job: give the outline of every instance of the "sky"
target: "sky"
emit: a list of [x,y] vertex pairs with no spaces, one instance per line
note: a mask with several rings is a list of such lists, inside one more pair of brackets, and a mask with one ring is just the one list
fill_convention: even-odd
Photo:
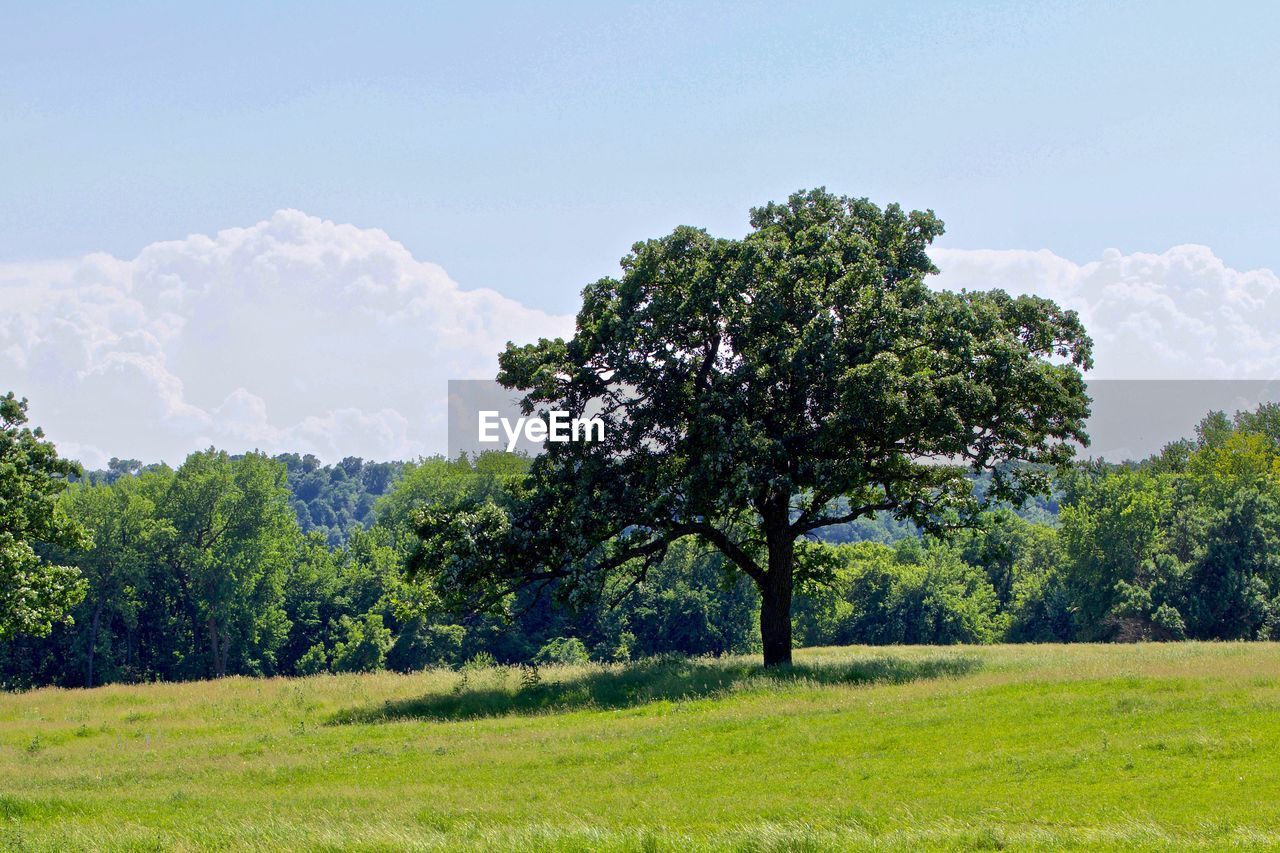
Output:
[[444,381],[490,375],[503,342],[569,332],[583,284],[613,272],[631,243],[689,223],[729,237],[744,233],[748,208],[810,186],[936,211],[948,224],[935,252],[940,285],[1043,293],[1080,310],[1098,342],[1100,377],[1273,378],[1280,376],[1280,163],[1280,7],[1273,4],[1086,3],[370,4],[351,5],[19,4],[0,1],[0,384],[30,398],[32,413],[65,451],[96,465],[113,455],[174,461],[200,445],[396,458],[443,449]]

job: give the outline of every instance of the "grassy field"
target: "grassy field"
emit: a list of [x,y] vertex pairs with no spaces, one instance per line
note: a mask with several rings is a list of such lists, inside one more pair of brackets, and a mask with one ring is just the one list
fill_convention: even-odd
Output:
[[372,675],[212,682],[0,695],[0,845],[37,849],[234,848],[768,850],[1075,847],[1184,848],[1280,846],[1280,644],[817,649],[801,652],[792,672],[765,676],[750,658],[542,670],[539,683],[526,683],[519,670]]

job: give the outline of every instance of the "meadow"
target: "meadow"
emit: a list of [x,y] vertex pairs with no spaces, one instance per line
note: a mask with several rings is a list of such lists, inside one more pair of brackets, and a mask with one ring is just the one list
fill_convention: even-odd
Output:
[[681,659],[526,670],[501,668],[214,681],[72,690],[48,689],[0,695],[0,844],[17,849],[438,849],[695,850],[1098,848],[1165,849],[1280,846],[1280,644],[1142,644],[801,649],[791,670],[763,672],[755,658]]

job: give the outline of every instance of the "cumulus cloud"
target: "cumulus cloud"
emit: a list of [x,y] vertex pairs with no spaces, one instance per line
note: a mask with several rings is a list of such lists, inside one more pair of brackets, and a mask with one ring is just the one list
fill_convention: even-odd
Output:
[[504,343],[572,333],[572,318],[537,311],[490,290],[463,290],[438,265],[420,261],[382,231],[338,224],[289,210],[253,226],[152,244],[130,261],[96,253],[73,262],[0,264],[0,373],[6,386],[31,399],[32,416],[66,453],[96,467],[113,455],[176,461],[199,446],[310,452],[330,461],[350,454],[385,460],[444,450],[448,378],[491,378]]
[[941,274],[932,280],[939,288],[980,290],[1002,288],[1012,293],[1035,293],[1077,310],[1094,340],[1096,368],[1090,377],[1112,379],[1280,379],[1280,277],[1270,270],[1241,271],[1230,268],[1205,245],[1181,245],[1160,254],[1137,253],[1126,255],[1110,249],[1097,261],[1079,265],[1046,251],[996,250],[937,250],[932,254]]
[[[384,232],[325,221],[296,211],[281,211],[257,225],[150,245],[129,261],[98,253],[77,260],[0,265],[0,392],[11,388],[31,399],[32,414],[66,454],[98,467],[111,455],[175,462],[198,447],[310,452],[330,461],[349,454],[386,460],[445,450],[447,379],[491,378],[505,341],[571,334],[573,318],[543,313],[489,290],[464,290],[437,265],[417,260]],[[1106,253],[1099,261],[1079,265],[1046,251],[936,250],[937,287],[1034,292],[1079,310],[1096,343],[1097,378],[1277,378],[1280,371],[1280,280],[1273,271],[1234,271],[1203,246],[1179,246],[1161,254]]]

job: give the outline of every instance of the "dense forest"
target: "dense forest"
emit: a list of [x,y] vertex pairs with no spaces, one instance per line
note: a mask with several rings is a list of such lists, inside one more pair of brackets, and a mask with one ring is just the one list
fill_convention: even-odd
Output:
[[[190,455],[178,468],[114,460],[108,470],[83,475],[56,497],[59,514],[83,527],[88,540],[43,548],[48,561],[78,569],[86,586],[71,619],[43,636],[17,635],[0,644],[0,679],[10,688],[206,678],[232,674],[262,675],[457,666],[476,659],[527,664],[588,659],[610,661],[657,655],[743,653],[758,648],[757,592],[716,553],[683,540],[646,579],[617,600],[577,602],[530,589],[512,595],[504,615],[480,615],[444,608],[425,586],[407,581],[403,565],[416,544],[414,516],[420,506],[481,498],[527,471],[528,459],[498,453],[454,460],[429,458],[407,463],[368,463],[354,458],[326,466],[309,456],[230,455],[213,449]],[[978,527],[939,540],[885,514],[829,529],[827,541],[813,541],[825,570],[805,580],[794,606],[795,639],[802,645],[1279,638],[1280,634],[1280,406],[1268,405],[1232,417],[1211,412],[1191,437],[1144,461],[1121,465],[1081,462],[1057,478],[1053,497],[1020,510],[993,508]]]
[[[324,465],[312,454],[287,453],[274,456],[272,460],[284,464],[291,505],[303,533],[320,532],[332,547],[345,543],[354,529],[373,525],[375,504],[401,476],[405,467],[404,462],[367,462],[358,457],[346,457],[336,464]],[[120,476],[140,474],[145,466],[138,460],[112,458],[105,470],[90,471],[84,476],[92,484],[113,484]]]

